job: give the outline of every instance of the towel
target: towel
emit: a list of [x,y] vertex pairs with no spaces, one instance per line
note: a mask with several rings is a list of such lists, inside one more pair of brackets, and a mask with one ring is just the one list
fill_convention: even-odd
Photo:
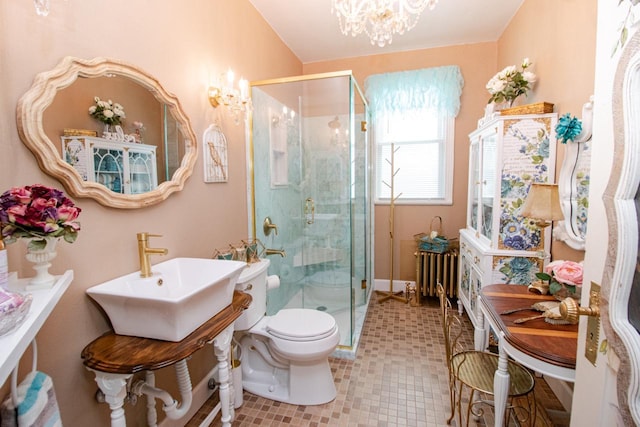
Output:
[[52,380],[48,375],[38,371],[33,371],[27,375],[17,389],[18,402],[14,405],[10,395],[2,404],[2,422],[1,427],[9,427],[13,426],[22,427],[62,427],[60,415]]

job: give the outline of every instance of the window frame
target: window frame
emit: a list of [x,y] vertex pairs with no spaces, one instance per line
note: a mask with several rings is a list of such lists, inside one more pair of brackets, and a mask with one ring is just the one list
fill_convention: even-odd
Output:
[[[441,176],[444,180],[443,197],[433,198],[405,198],[401,195],[394,200],[394,205],[453,205],[453,199],[454,156],[455,146],[455,117],[440,112],[440,119],[443,123],[441,124],[443,133],[442,144],[444,151],[444,170]],[[381,180],[378,165],[383,163],[378,161],[379,151],[379,146],[383,144],[390,144],[387,141],[379,142],[379,133],[380,129],[377,124],[373,130],[373,142],[374,146],[373,155],[373,175],[374,205],[390,205],[392,198],[381,198],[379,192],[384,184]],[[425,140],[421,142],[408,141],[400,144],[427,144],[434,140]],[[401,169],[401,165],[395,164],[394,158],[394,166],[395,170]],[[386,120],[385,117],[377,116],[381,120]]]

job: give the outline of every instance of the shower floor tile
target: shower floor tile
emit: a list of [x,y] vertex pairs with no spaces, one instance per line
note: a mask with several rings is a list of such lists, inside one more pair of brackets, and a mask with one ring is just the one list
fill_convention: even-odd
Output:
[[[448,374],[445,362],[444,340],[440,324],[438,299],[428,299],[418,308],[391,299],[379,304],[372,295],[355,359],[329,358],[337,389],[337,398],[333,401],[319,406],[297,406],[272,401],[244,392],[244,403],[235,413],[234,426],[327,426],[380,427],[413,426],[420,427],[447,426],[446,421],[450,413]],[[536,398],[539,410],[537,426],[568,426],[569,416],[561,414],[563,408],[543,379],[536,377]],[[217,403],[215,394],[185,426],[197,427]],[[484,417],[477,421],[472,419],[469,424],[473,426],[493,425],[492,410],[487,410]],[[473,342],[473,328],[465,317],[467,328],[465,340],[468,345]],[[221,427],[220,414],[209,426]]]

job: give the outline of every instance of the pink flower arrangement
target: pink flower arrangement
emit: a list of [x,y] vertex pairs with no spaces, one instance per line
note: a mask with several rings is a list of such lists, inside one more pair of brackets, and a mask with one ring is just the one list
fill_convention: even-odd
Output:
[[30,249],[40,249],[45,247],[45,237],[62,237],[65,241],[72,243],[76,240],[80,225],[76,220],[81,211],[62,191],[39,184],[29,186],[15,187],[5,191],[0,197],[0,225],[2,237],[5,243],[13,243],[19,238],[35,238],[29,244]]
[[535,274],[538,278],[549,282],[549,291],[552,295],[558,293],[561,289],[566,288],[571,294],[576,294],[578,289],[576,288],[581,288],[583,280],[583,265],[584,264],[572,261],[557,260],[550,263],[544,268],[544,272]]

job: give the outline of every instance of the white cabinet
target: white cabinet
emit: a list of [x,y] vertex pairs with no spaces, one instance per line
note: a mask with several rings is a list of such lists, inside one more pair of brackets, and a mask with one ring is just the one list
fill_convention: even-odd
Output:
[[62,140],[62,153],[64,160],[76,169],[84,181],[91,181],[101,183],[116,193],[129,194],[137,194],[147,192],[157,187],[157,174],[156,147],[151,145],[113,141],[97,137],[79,136],[64,136]]
[[458,282],[458,303],[461,311],[464,306],[473,324],[477,323],[476,298],[481,288],[486,285],[502,283],[527,285],[535,279],[535,273],[541,271],[550,246],[550,230],[541,230],[530,220],[519,215],[531,183],[553,183],[555,175],[556,150],[555,127],[558,119],[556,113],[512,116],[498,116],[486,121],[476,130],[470,134],[470,152],[467,221],[466,228],[460,231],[460,254]]

